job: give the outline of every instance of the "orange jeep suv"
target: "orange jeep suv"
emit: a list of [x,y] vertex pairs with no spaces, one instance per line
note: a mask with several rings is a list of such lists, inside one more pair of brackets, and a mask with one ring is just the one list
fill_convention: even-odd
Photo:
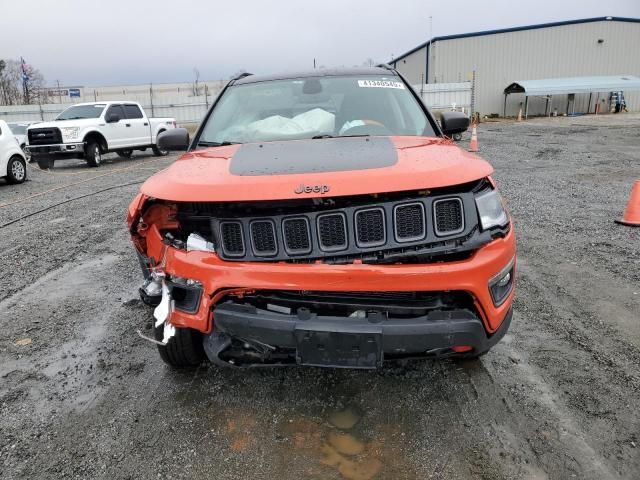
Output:
[[186,129],[167,130],[158,141],[164,149],[187,150],[173,165],[149,178],[129,207],[128,224],[145,278],[139,294],[146,303],[154,306],[155,336],[145,338],[157,344],[162,360],[175,367],[193,366],[207,359],[216,364],[235,367],[297,365],[362,368],[379,368],[384,360],[429,357],[476,357],[489,351],[506,333],[512,317],[516,252],[513,225],[491,176],[493,169],[487,162],[455,145],[449,136],[466,131],[470,120],[460,112],[445,112],[438,123],[406,80],[389,66],[361,69],[319,70],[299,74],[260,76],[244,74],[227,84],[190,142]]

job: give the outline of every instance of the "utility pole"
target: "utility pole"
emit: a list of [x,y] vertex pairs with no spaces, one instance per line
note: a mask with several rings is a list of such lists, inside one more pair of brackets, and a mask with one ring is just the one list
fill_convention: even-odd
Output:
[[[428,55],[427,68],[430,69],[432,68],[431,64],[432,52],[432,41],[433,35],[432,16],[429,16],[429,34]],[[435,73],[435,68],[433,68],[433,72],[434,84],[436,80]],[[426,82],[429,83],[429,79],[427,74]]]
[[316,69],[316,60],[314,57],[313,62],[313,68]]
[[58,80],[56,80],[58,92],[59,101],[60,105],[62,102],[60,86],[60,81]]

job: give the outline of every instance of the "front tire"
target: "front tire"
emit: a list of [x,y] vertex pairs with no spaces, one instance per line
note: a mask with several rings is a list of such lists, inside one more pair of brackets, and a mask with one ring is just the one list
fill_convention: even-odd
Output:
[[12,184],[19,184],[25,181],[27,176],[26,163],[24,159],[16,155],[9,160],[7,167],[7,181]]
[[90,167],[99,167],[102,161],[101,157],[102,153],[99,144],[95,142],[90,142],[85,151],[85,159],[87,163]]
[[52,169],[54,166],[55,160],[51,158],[41,157],[37,157],[36,160],[38,165],[40,169],[45,170]]
[[[186,328],[176,328],[176,335],[170,338],[166,346],[157,345],[160,356],[165,363],[174,368],[180,369],[194,367],[200,365],[206,357],[204,351],[202,334],[194,329]],[[164,325],[155,328],[155,339],[162,342]]]
[[[169,151],[160,149],[157,145],[153,145],[152,148],[153,152],[155,156],[164,156],[168,155]],[[158,133],[159,136],[161,132],[163,131],[159,132]],[[156,136],[156,140],[157,142],[157,138]]]

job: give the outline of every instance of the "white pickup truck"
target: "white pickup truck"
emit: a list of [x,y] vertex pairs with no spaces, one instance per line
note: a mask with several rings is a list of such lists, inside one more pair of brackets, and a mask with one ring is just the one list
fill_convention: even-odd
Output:
[[27,129],[27,150],[40,167],[45,169],[52,168],[56,160],[70,158],[83,158],[89,166],[98,167],[101,163],[103,153],[114,152],[124,158],[129,158],[135,150],[143,151],[151,147],[155,155],[164,156],[169,152],[157,147],[157,136],[162,132],[176,127],[175,118],[148,118],[139,103],[123,101],[108,101],[77,104],[65,110],[52,122],[39,123]]

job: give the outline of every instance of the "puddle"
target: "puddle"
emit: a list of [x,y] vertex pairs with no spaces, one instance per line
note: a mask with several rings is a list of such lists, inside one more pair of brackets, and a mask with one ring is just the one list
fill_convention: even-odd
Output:
[[413,478],[409,472],[414,469],[407,466],[400,451],[400,444],[394,446],[393,442],[400,437],[401,430],[399,426],[382,423],[370,425],[371,419],[363,418],[356,408],[349,408],[333,411],[324,418],[312,418],[300,416],[289,419],[281,428],[283,437],[289,439],[287,443],[297,455],[303,456],[309,462],[322,468],[326,477],[331,470],[345,480],[370,480],[386,478]]
[[360,415],[352,408],[348,408],[343,410],[337,411],[332,413],[328,418],[329,423],[338,428],[344,430],[348,430],[352,428],[357,424],[360,419]]

